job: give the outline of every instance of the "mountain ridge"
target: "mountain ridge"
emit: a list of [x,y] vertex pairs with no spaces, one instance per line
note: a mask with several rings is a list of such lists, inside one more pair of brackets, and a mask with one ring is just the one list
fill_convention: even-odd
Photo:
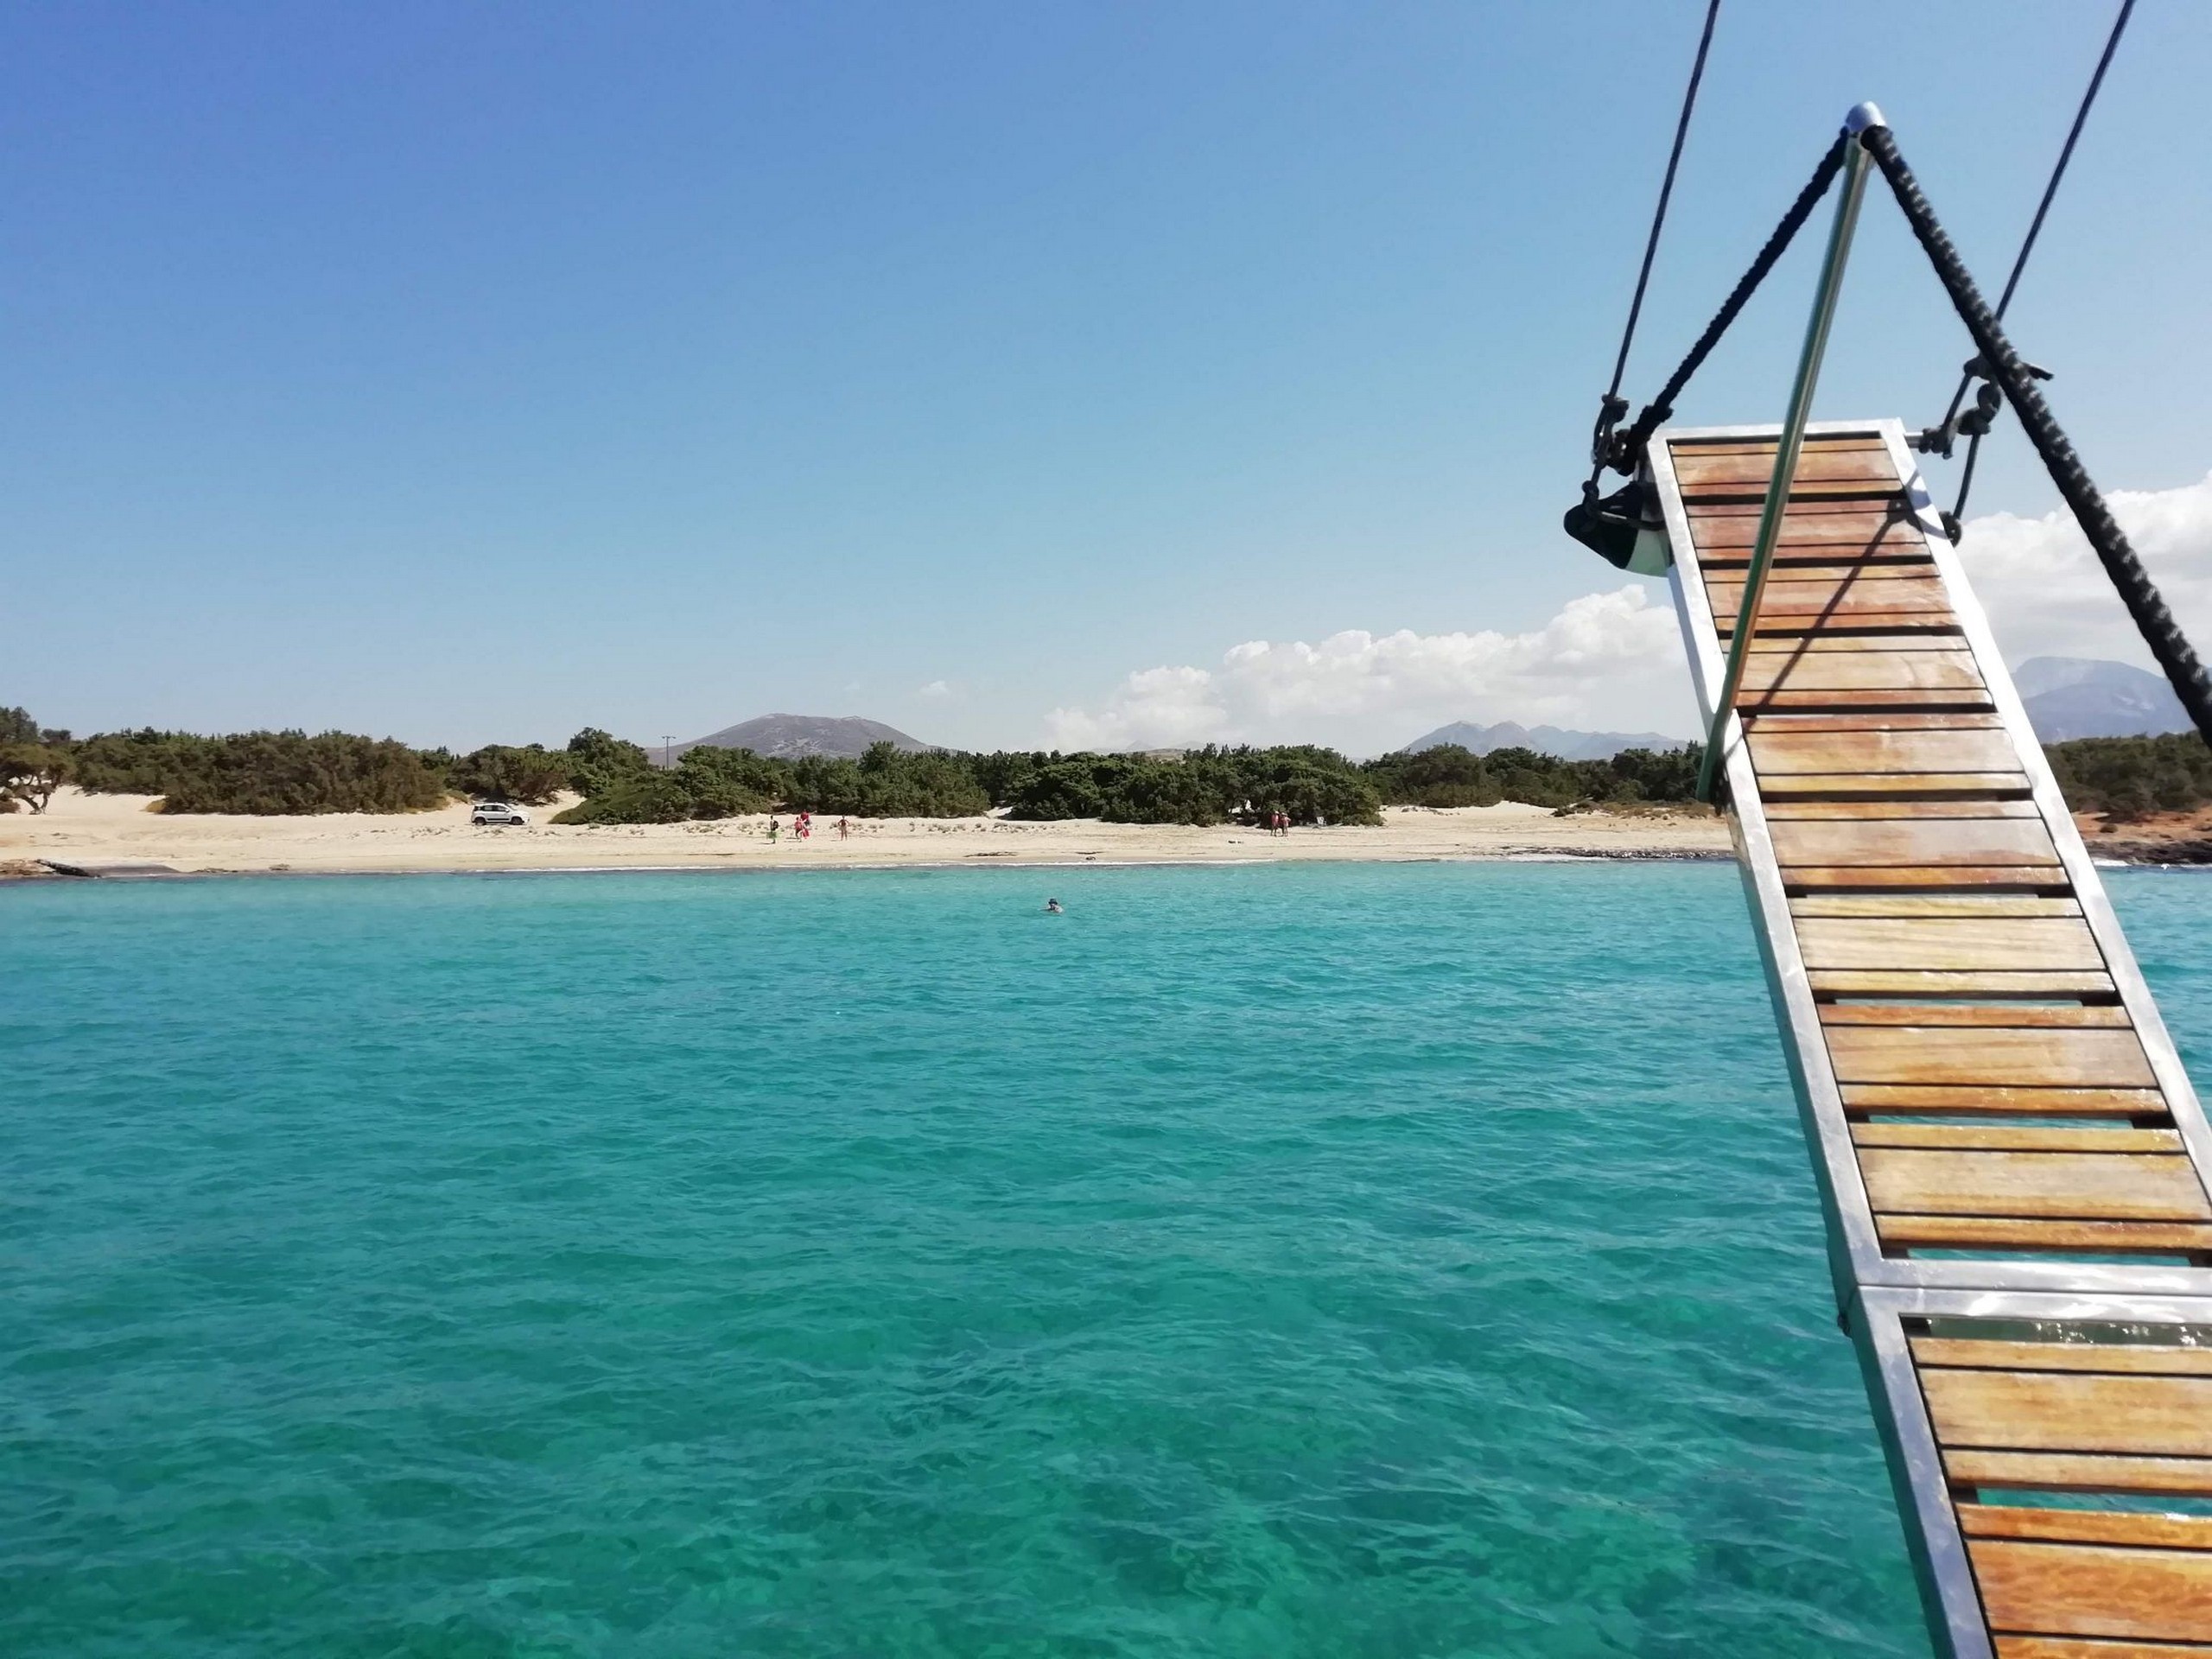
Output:
[[791,760],[813,755],[857,759],[874,742],[887,741],[904,753],[927,753],[935,747],[885,723],[857,716],[834,717],[790,714],[779,712],[742,721],[696,740],[670,746],[668,755],[672,760],[692,749],[703,747],[749,749],[767,758]]
[[1687,747],[1689,741],[1652,733],[1587,732],[1545,725],[1528,728],[1511,721],[1484,726],[1464,721],[1447,724],[1408,743],[1401,752],[1410,753],[1455,743],[1478,755],[1509,747],[1524,747],[1565,760],[1605,760],[1626,749],[1671,750]]
[[2126,664],[2102,659],[2039,657],[2023,661],[2013,671],[2014,682],[2038,739],[2045,744],[2083,738],[2145,735],[2192,729],[2193,722],[2171,686],[2161,676]]

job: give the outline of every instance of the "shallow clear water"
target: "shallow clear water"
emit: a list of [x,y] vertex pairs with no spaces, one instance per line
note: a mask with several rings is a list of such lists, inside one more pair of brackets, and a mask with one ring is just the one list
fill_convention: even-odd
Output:
[[[0,893],[0,1649],[16,1655],[1533,1656],[1925,1654],[1913,1588],[1851,1350],[1834,1329],[1815,1201],[1735,874],[1728,867],[1428,867],[310,880],[22,887]],[[2212,1032],[2212,880],[2131,874],[2115,895],[2199,1077]]]

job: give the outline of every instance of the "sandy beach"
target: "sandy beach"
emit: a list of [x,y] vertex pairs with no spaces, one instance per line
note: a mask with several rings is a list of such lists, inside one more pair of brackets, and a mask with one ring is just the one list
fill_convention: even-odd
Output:
[[529,828],[471,827],[465,804],[421,813],[264,817],[156,813],[149,796],[85,795],[73,789],[59,793],[46,813],[0,815],[0,875],[49,875],[46,860],[90,874],[150,865],[181,873],[378,873],[577,869],[1039,865],[1325,860],[1389,861],[1560,856],[1629,857],[1728,856],[1726,823],[1708,812],[1676,810],[1555,816],[1550,809],[1508,803],[1481,809],[1387,808],[1382,826],[1302,829],[1280,838],[1251,829],[1111,824],[1090,820],[1022,823],[995,818],[855,820],[850,839],[840,841],[830,823],[803,844],[789,836],[770,844],[765,817],[652,826],[552,826],[545,822],[563,804],[531,810]]

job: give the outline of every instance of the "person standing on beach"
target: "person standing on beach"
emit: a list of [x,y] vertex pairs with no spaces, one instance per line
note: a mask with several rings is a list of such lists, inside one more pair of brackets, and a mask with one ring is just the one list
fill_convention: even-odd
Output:
[[768,822],[766,832],[767,839],[771,845],[778,843],[780,833],[780,827],[779,820],[775,816],[772,815]]
[[849,839],[849,823],[847,817],[841,816],[836,825],[840,841]]

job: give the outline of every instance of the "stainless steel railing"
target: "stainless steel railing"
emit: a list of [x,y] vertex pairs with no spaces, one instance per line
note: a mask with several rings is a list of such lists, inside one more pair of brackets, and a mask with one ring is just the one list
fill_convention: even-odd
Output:
[[1712,801],[1751,643],[1757,627],[1764,591],[1802,448],[1803,439],[1861,203],[1871,158],[1856,137],[1871,126],[1885,125],[1879,109],[1869,102],[1851,110],[1844,126],[1853,141],[1847,144],[1841,194],[1827,246],[1795,380],[1784,418],[1720,691],[1713,709],[1697,785],[1698,799]]

